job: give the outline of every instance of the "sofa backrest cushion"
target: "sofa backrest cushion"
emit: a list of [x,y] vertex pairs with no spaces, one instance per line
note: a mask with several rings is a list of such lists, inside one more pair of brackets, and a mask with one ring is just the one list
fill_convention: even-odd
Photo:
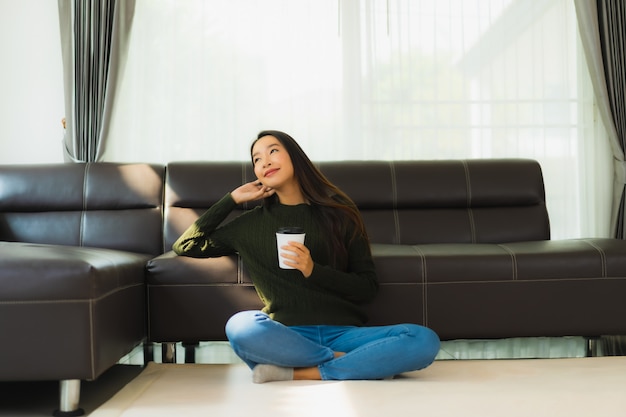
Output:
[[411,244],[448,243],[497,243],[534,240],[546,240],[550,238],[550,231],[542,172],[540,166],[536,161],[523,159],[476,159],[472,160],[399,161],[360,161],[336,163],[332,162],[321,163],[320,168],[329,179],[343,190],[355,201],[361,212],[373,243]]
[[64,163],[58,164],[24,165],[0,165],[0,240],[63,245],[100,247],[156,255],[162,252],[162,206],[164,175],[165,168],[160,165],[140,164],[91,163]]
[[[164,247],[167,252],[176,240],[201,214],[218,201],[227,193],[247,182],[253,181],[256,177],[253,172],[250,162],[170,162],[166,170],[166,181],[164,205]],[[260,203],[260,202],[242,205],[230,215],[227,221]]]
[[[541,166],[535,161],[524,159],[478,159],[474,160],[399,161],[330,161],[317,163],[322,172],[353,199],[361,211],[372,243],[404,244],[445,243],[496,243],[550,239],[550,231]],[[195,219],[227,193],[242,184],[255,179],[250,162],[173,162],[168,165],[166,178],[164,246],[168,251],[176,239]],[[255,204],[243,206],[232,214],[231,218]]]

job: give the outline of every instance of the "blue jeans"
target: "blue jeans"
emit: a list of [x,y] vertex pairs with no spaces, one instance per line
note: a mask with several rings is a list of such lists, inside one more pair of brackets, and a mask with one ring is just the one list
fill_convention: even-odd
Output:
[[[386,326],[361,327],[349,326],[286,326],[273,320],[266,314],[260,311],[243,311],[230,318],[226,325],[226,334],[235,353],[252,369],[259,363],[295,368],[310,367],[317,366],[323,380],[353,380],[382,379],[406,372],[423,369],[432,363],[439,350],[440,344],[439,337],[431,329],[414,324],[402,324]],[[343,356],[335,358],[334,352],[345,352]]]

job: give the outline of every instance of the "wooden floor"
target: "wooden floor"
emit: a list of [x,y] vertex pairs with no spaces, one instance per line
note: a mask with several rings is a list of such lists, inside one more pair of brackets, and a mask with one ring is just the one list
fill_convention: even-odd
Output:
[[[538,358],[574,358],[586,355],[586,342],[580,338],[540,338],[531,340],[523,339],[512,339],[493,341],[458,341],[444,342],[437,361],[449,361],[457,359],[475,360],[481,359]],[[57,381],[37,381],[33,382],[0,382],[0,417],[29,417],[50,416],[59,404],[59,389]],[[95,381],[82,382],[80,403],[87,416],[110,399],[144,371],[143,349],[139,347]],[[170,349],[163,349],[157,344],[154,350],[154,360],[162,363],[163,351],[167,355],[175,355],[177,363],[182,364],[192,351],[194,362],[201,364],[241,364],[226,342],[206,342],[195,348],[186,350],[179,343],[174,352]],[[621,355],[625,354],[623,344],[616,346],[609,343],[608,347],[616,354]],[[246,375],[242,370],[239,375]]]
[[237,417],[311,417],[328,416],[361,417],[399,416],[540,417],[566,416],[571,417],[624,417],[626,410],[626,357],[599,357],[593,358],[473,360],[439,360],[424,370],[403,374],[391,380],[375,381],[287,381],[258,384],[252,383],[250,370],[243,364],[164,364],[152,363],[136,378],[93,413],[91,417],[168,417],[175,415],[190,417],[220,416]]
[[[0,382],[0,417],[33,417],[52,416],[53,411],[59,407],[59,383],[55,381],[31,381],[26,382]],[[81,383],[81,399],[80,403],[87,415],[111,398],[127,384],[134,379],[143,371],[144,367],[136,365],[120,365],[115,366],[107,371],[96,380]]]

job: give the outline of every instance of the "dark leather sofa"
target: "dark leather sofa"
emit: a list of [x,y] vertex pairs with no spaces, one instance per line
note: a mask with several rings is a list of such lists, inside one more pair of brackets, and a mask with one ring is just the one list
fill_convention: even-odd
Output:
[[57,164],[53,165],[0,166],[0,339],[0,380],[8,381],[29,380],[61,380],[60,406],[55,415],[80,415],[79,404],[80,381],[95,379],[146,339],[145,265],[147,261],[162,252],[162,205],[164,166],[143,164]]
[[[244,266],[236,256],[208,259],[177,257],[171,251],[172,242],[207,208],[237,186],[254,178],[249,162],[174,162],[164,166],[145,164],[68,164],[25,166],[0,166],[0,332],[5,342],[0,345],[0,380],[61,380],[61,411],[73,413],[78,406],[79,381],[94,379],[143,341],[169,343],[225,340],[224,325],[229,316],[240,310],[261,308]],[[381,286],[379,297],[368,308],[371,324],[410,322],[425,324],[438,332],[442,340],[477,338],[626,335],[626,241],[602,238],[551,240],[541,167],[533,160],[498,160],[321,162],[320,169],[355,200],[366,222]]]
[[[381,288],[377,300],[368,307],[371,324],[410,322],[424,324],[436,330],[442,339],[559,336],[573,335],[590,337],[625,334],[626,330],[626,241],[614,239],[589,239],[551,240],[541,167],[535,160],[499,160],[322,162],[318,165],[324,174],[352,197],[362,212],[370,237]],[[176,239],[201,213],[238,185],[255,179],[249,163],[183,163],[169,163],[166,175],[164,245],[166,253],[147,262],[149,340],[157,342],[183,341],[191,347],[196,341],[225,340],[224,325],[229,316],[240,310],[259,308],[260,303],[240,260],[236,256],[211,259],[178,258],[169,250]]]

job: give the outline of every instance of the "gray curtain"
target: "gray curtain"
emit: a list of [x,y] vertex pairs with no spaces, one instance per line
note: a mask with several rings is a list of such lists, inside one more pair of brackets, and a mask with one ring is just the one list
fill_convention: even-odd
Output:
[[[576,11],[581,39],[591,76],[599,112],[609,135],[613,151],[615,167],[613,225],[614,237],[625,239],[626,165],[624,158],[626,143],[626,63],[625,43],[626,31],[626,6],[624,0],[575,0]],[[626,354],[626,336],[613,335],[600,337],[599,346],[603,355],[616,355],[621,356]]]
[[626,26],[626,3],[622,0],[575,0],[577,19],[583,47],[591,76],[598,109],[609,136],[614,154],[614,197],[612,229],[615,237],[624,239],[626,234],[624,221],[626,196],[626,164],[624,156],[626,147],[626,104],[625,100],[626,82],[626,55],[625,48]]
[[[600,43],[604,65],[605,77],[607,85],[609,103],[616,132],[616,140],[622,150],[626,149],[626,51],[625,47],[626,29],[626,5],[623,0],[598,0],[598,18]],[[626,178],[623,182],[619,208],[617,213],[615,235],[623,240],[625,236],[624,219],[624,207],[626,187]],[[622,176],[626,170],[622,164],[621,172]]]
[[66,161],[83,162],[93,162],[102,160],[118,81],[123,69],[135,5],[135,0],[58,0],[64,74],[65,110],[66,128],[63,142]]

